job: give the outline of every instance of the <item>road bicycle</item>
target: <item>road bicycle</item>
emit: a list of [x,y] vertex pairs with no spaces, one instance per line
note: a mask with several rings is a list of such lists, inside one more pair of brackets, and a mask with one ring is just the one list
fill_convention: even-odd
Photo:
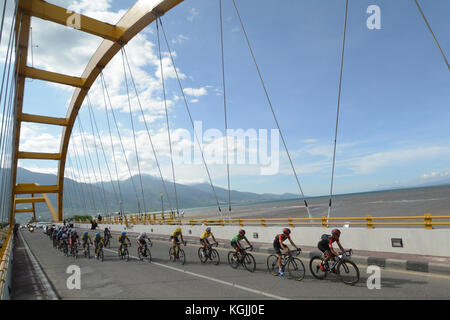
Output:
[[359,270],[357,266],[354,262],[350,260],[352,253],[352,249],[342,252],[340,252],[336,260],[329,266],[330,261],[324,265],[324,271],[320,266],[324,259],[324,254],[315,256],[312,257],[309,264],[312,275],[317,279],[322,280],[326,278],[329,273],[335,273],[340,280],[346,284],[350,285],[354,285],[358,282],[360,278],[360,274]]
[[170,261],[174,262],[178,261],[180,264],[184,265],[185,263],[185,253],[183,249],[179,248],[178,244],[175,248],[175,252],[174,254],[173,249],[174,248],[170,247],[169,252],[169,257]]
[[61,248],[64,255],[67,256],[69,255],[69,252],[68,245],[66,240],[63,240],[61,244]]
[[199,258],[202,263],[206,263],[208,259],[211,260],[214,265],[218,265],[220,262],[220,258],[219,254],[217,250],[212,248],[213,246],[217,246],[217,243],[213,243],[215,244],[208,245],[206,249],[204,251],[202,245],[198,250],[198,254]]
[[[305,273],[305,267],[302,261],[298,258],[296,258],[301,252],[300,248],[291,251],[288,253],[282,253],[281,267],[284,272],[287,270],[289,277],[299,281],[303,280]],[[278,259],[278,255],[273,254],[267,257],[267,267],[269,272],[273,275],[279,275]]]
[[70,255],[76,258],[78,258],[78,249],[77,242],[70,244]]
[[[100,243],[98,247],[95,251],[95,256],[97,260],[101,260],[103,263],[104,259],[103,245]],[[128,251],[126,248],[125,251],[126,249],[128,253]]]
[[84,257],[90,259],[90,246],[89,242],[85,244],[83,251]]
[[110,245],[110,240],[111,236],[108,234],[109,235],[105,235],[104,240],[103,238],[104,247],[109,247]]
[[254,272],[256,268],[256,262],[254,258],[251,254],[246,251],[248,250],[250,251],[254,248],[251,246],[239,250],[236,256],[234,251],[229,251],[228,254],[228,262],[231,266],[232,268],[236,269],[239,265],[243,265],[249,272]]
[[126,244],[122,244],[122,251],[119,246],[118,252],[119,258],[123,260],[129,261],[129,256],[128,245]]
[[[138,254],[139,259],[142,261],[147,258],[150,263],[152,259],[150,250],[147,245],[147,241],[146,243],[141,246],[143,247],[139,247],[137,248]],[[152,246],[152,243],[150,243],[150,246]]]

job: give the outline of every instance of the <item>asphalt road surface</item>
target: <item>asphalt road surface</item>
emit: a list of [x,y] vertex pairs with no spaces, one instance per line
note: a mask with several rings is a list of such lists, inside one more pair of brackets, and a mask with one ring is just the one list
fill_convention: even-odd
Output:
[[[266,261],[268,253],[251,252],[257,263],[255,273],[250,273],[241,266],[237,269],[232,269],[227,262],[227,254],[230,249],[218,248],[221,261],[216,267],[209,262],[205,264],[200,262],[197,252],[200,244],[189,244],[183,248],[186,254],[186,261],[184,265],[169,261],[168,251],[171,245],[169,241],[154,240],[151,248],[152,262],[140,261],[137,257],[137,244],[134,235],[130,237],[132,245],[129,249],[130,261],[120,260],[117,254],[117,234],[113,234],[111,248],[105,248],[103,262],[92,258],[88,259],[84,258],[80,249],[78,258],[64,256],[60,251],[53,249],[51,240],[39,228],[35,232],[21,231],[26,243],[41,266],[60,299],[179,299],[220,300],[312,299],[450,299],[450,276],[398,270],[380,269],[380,288],[369,289],[366,282],[374,283],[367,272],[367,266],[359,265],[361,279],[354,287],[344,284],[333,275],[325,280],[316,280],[309,271],[309,259],[302,259],[306,269],[306,275],[302,281],[297,281],[283,277],[271,275],[267,270]],[[76,283],[71,280],[72,272],[67,273],[69,266],[78,266],[80,271],[80,289],[69,289],[67,283]],[[90,230],[91,237],[95,234]],[[85,230],[78,230],[80,234]]]

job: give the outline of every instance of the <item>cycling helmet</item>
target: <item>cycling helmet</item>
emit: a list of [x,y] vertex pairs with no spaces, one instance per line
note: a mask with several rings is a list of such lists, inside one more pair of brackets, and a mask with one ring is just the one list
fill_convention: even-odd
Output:
[[100,237],[100,233],[96,233],[95,237],[96,235],[96,237]]
[[122,236],[126,235],[126,232],[122,232],[121,234]]
[[181,232],[181,228],[179,226],[177,229],[176,227],[176,232]]
[[284,227],[283,232],[285,235],[289,235],[291,232],[289,228],[285,228]]
[[207,227],[206,230],[206,232],[209,232],[207,233],[211,232],[211,228],[209,227]]
[[239,234],[244,235],[245,235],[245,230],[241,229],[240,231],[239,229]]
[[87,235],[88,233],[88,231],[86,231],[85,230],[84,235]]
[[341,233],[339,229],[333,229],[332,231],[332,235],[335,235],[339,237]]
[[142,232],[140,235],[140,236],[145,237],[146,237],[146,232]]

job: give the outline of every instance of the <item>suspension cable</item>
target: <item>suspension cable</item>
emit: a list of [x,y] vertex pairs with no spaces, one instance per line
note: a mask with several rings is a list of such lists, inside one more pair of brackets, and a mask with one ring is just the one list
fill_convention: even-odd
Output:
[[[79,132],[80,131],[82,141],[83,151],[88,155],[89,162],[91,166],[95,181],[96,184],[98,180],[95,172],[96,171],[92,160],[90,149],[85,136],[85,132],[83,127],[82,124],[82,120],[80,114],[78,117]],[[107,214],[107,210],[105,193],[103,191],[103,195],[105,214]],[[89,178],[90,173],[90,169],[87,162],[86,155],[85,158],[87,168],[88,176]],[[91,188],[94,189],[94,186]],[[86,146],[86,150],[85,152],[85,148]],[[89,180],[90,182],[90,177]]]
[[329,218],[331,210],[332,202],[333,185],[334,179],[335,164],[336,152],[337,140],[338,130],[339,116],[341,99],[342,77],[343,73],[344,59],[345,48],[346,32],[347,27],[348,9],[348,0],[346,0],[345,15],[344,24],[344,28],[342,44],[342,48],[340,68],[339,86],[338,93],[337,111],[335,131],[334,145],[333,158],[332,166],[331,183],[330,189],[329,204],[327,217]]
[[123,49],[123,45],[121,50],[122,56],[123,68],[127,94],[130,117],[132,128],[134,145],[138,170],[139,178],[141,189],[142,198],[144,210],[144,213],[146,213],[146,209],[144,192],[142,180],[140,164],[137,146],[135,130],[132,112],[131,107],[131,103],[129,90],[128,83],[127,75],[126,71],[124,54]]
[[126,156],[125,149],[123,143],[118,125],[113,108],[111,102],[108,90],[105,84],[106,93],[113,118],[118,135],[119,139],[122,149],[123,153],[127,166],[130,175],[130,179],[135,193],[138,206],[138,211],[140,215],[141,211],[140,203],[136,186],[134,182],[133,177],[130,166],[128,160]]
[[307,202],[300,184],[298,176],[295,169],[290,155],[283,135],[277,119],[276,115],[267,90],[261,73],[255,57],[246,32],[242,20],[240,16],[239,11],[236,5],[235,0],[232,0],[242,29],[249,49],[251,55],[257,71],[262,86],[272,113],[282,141],[292,169],[295,177],[305,205],[305,206],[310,219],[311,216]]
[[423,19],[426,24],[428,29],[434,40],[449,70],[450,70],[450,66],[448,61],[441,47],[426,18],[417,0],[414,0],[417,7]]
[[69,162],[70,168],[71,169],[70,171],[72,178],[74,181],[74,187],[75,191],[80,199],[83,199],[84,209],[85,207],[85,212],[87,212],[87,207],[86,198],[83,194],[83,192],[84,188],[78,188],[78,181],[76,180],[80,180],[81,182],[81,178],[78,178],[78,174],[75,174],[75,168],[72,163],[71,158],[68,154],[67,158]]
[[112,138],[112,134],[111,129],[108,112],[106,97],[105,93],[106,89],[106,85],[103,73],[103,70],[100,74],[101,76],[102,90],[104,102],[107,121],[112,152],[114,163],[117,181],[120,199],[120,213],[123,214],[123,199],[120,185],[120,181],[118,173],[117,162],[115,154],[114,145]]
[[[148,127],[144,112],[141,104],[136,84],[134,80],[133,74],[132,74],[130,65],[125,48],[124,46],[123,49],[123,53],[124,53],[128,68],[132,82],[135,92],[138,103],[146,130],[150,143],[155,159],[156,163],[161,179],[163,186],[164,191],[169,202],[169,206],[173,209],[167,189],[165,181],[163,177],[161,168],[158,159],[157,155],[151,136],[150,131]],[[164,82],[163,85],[164,87]]]
[[159,31],[158,20],[156,24],[157,29],[158,49],[161,74],[161,79],[163,90],[163,94],[165,110],[166,121],[168,137],[170,154],[171,162],[172,173],[174,189],[175,194],[176,204],[177,216],[179,213],[179,208],[175,176],[175,171],[173,161],[173,156],[171,139],[168,112],[166,94],[164,76],[162,61],[161,47],[160,42],[160,36]]
[[107,216],[108,212],[108,207],[107,203],[106,194],[104,186],[103,176],[100,164],[100,159],[98,153],[97,144],[95,134],[92,117],[91,115],[90,108],[89,109],[90,103],[89,94],[87,94],[87,98],[88,110],[90,122],[92,133],[94,144],[94,148],[97,160],[97,162],[99,170],[101,185],[105,203],[105,209],[106,209],[105,213]]
[[222,216],[220,205],[217,196],[211,177],[204,155],[203,149],[200,143],[194,124],[193,120],[187,101],[178,73],[177,69],[175,65],[172,52],[168,41],[166,35],[162,22],[161,18],[157,16],[157,21],[159,20],[165,41],[166,45],[168,49],[172,64],[180,89],[186,108],[191,124],[193,128],[193,132],[197,142],[201,155],[210,183],[212,190],[213,191],[220,216]]
[[225,70],[224,51],[223,28],[222,0],[219,0],[220,25],[220,29],[221,51],[222,73],[223,98],[224,112],[225,136],[226,160],[227,172],[228,194],[228,215],[231,219],[231,198],[230,175],[229,157],[228,134],[228,127],[227,112],[226,93]]
[[114,194],[116,199],[119,199],[116,189],[115,185],[114,185],[112,176],[108,163],[104,147],[101,138],[94,113],[91,106],[90,99],[88,99],[88,108],[91,116],[92,113],[91,119],[92,119],[95,126],[96,132],[99,139],[99,143],[101,148],[104,159],[107,169]]
[[[91,189],[91,192],[85,191],[89,194],[94,210],[96,211],[95,201],[93,197],[93,192],[89,177],[86,180],[86,175],[84,174],[84,170],[77,150],[78,150],[77,144],[75,140],[75,136],[71,139],[73,144],[73,149],[75,156],[75,161],[77,164],[78,170],[80,170],[81,174],[83,177],[84,182],[86,185],[86,189],[88,188],[87,185],[89,185]],[[89,184],[88,182],[89,180]]]
[[[6,6],[8,1],[6,0],[4,0],[4,4],[3,8],[1,21],[0,24],[0,44],[1,46],[1,42],[3,30],[5,14],[6,10]],[[12,22],[12,26],[14,25]]]

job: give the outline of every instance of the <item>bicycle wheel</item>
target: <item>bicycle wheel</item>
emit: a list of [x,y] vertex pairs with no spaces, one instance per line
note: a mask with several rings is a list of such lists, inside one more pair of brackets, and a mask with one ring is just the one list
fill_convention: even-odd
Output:
[[179,250],[178,257],[180,264],[184,265],[185,263],[185,254],[184,250],[180,249]]
[[102,248],[99,249],[99,253],[98,256],[99,254],[99,258],[103,263],[104,259],[104,253]]
[[76,246],[74,249],[74,256],[77,260],[78,256],[78,249]]
[[201,247],[199,247],[198,252],[198,256],[200,260],[202,263],[206,263],[207,259],[208,259],[203,252],[203,248]]
[[246,269],[251,272],[254,272],[256,268],[256,262],[254,258],[251,254],[246,253],[243,260],[243,264]]
[[212,262],[214,265],[218,265],[220,262],[220,256],[217,250],[213,249],[211,249],[210,254],[210,258]]
[[129,254],[128,249],[124,249],[123,252],[124,250],[123,256],[124,254],[124,260],[125,258],[128,263],[129,259]]
[[239,255],[238,253],[235,257],[234,252],[235,251],[229,251],[228,256],[228,262],[231,266],[232,268],[236,269],[239,265]]
[[288,273],[290,277],[298,281],[304,280],[303,279],[305,275],[305,267],[303,263],[300,259],[296,258],[292,258],[288,263],[287,268]]
[[321,280],[325,279],[328,273],[327,271],[322,271],[320,267],[320,263],[321,264],[323,259],[322,258],[321,256],[315,256],[313,257],[312,257],[309,264],[310,270],[313,276],[317,279]]
[[338,274],[338,276],[345,284],[352,285],[356,284],[359,280],[360,277],[359,270],[355,263],[351,261],[347,260],[339,263],[337,268]]
[[137,249],[138,253],[138,256],[141,261],[145,260],[144,259],[144,256],[142,252],[142,249],[140,248]]
[[267,266],[268,270],[272,275],[276,275],[278,274],[277,270],[278,266],[278,256],[273,254],[269,256],[268,255],[267,262]]
[[146,249],[146,257],[149,261],[150,263],[152,260],[151,253],[149,249],[147,247]]

